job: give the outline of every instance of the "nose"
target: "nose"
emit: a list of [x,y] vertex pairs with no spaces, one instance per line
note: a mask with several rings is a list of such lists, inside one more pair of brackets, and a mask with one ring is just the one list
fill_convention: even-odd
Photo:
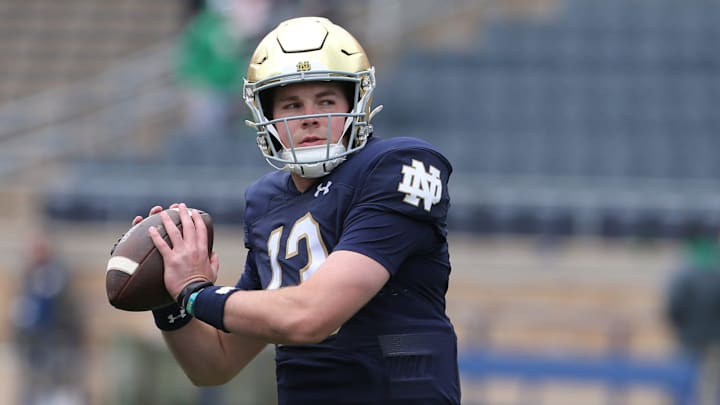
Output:
[[[309,117],[311,118],[306,118],[302,119],[302,125],[303,127],[312,126],[316,126],[320,123],[318,117]],[[316,112],[314,108],[310,107],[305,107],[302,113],[304,115],[308,115],[315,114]]]

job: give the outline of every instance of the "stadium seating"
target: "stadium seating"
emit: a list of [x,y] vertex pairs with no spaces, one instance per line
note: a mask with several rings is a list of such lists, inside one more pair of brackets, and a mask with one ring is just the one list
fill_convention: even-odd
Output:
[[[679,236],[678,222],[691,222],[711,211],[719,195],[711,191],[720,177],[720,165],[714,151],[720,150],[720,118],[714,110],[720,99],[720,55],[715,44],[720,36],[720,7],[717,3],[634,0],[601,1],[579,0],[567,2],[551,19],[524,21],[492,21],[479,33],[478,46],[465,52],[417,50],[405,56],[385,78],[381,74],[377,100],[388,105],[387,114],[377,117],[383,132],[413,134],[437,144],[451,159],[456,169],[456,190],[474,183],[476,192],[455,199],[460,206],[475,205],[486,214],[481,223],[507,223],[486,229],[526,233],[546,216],[542,193],[560,194],[550,211],[557,211],[571,223],[581,221],[576,212],[585,212],[597,226],[570,232],[590,232],[610,236]],[[699,191],[687,184],[697,185],[705,196],[688,205],[670,208],[670,197]],[[572,187],[559,186],[564,178],[584,183],[586,199],[571,201]],[[485,196],[503,192],[511,198],[500,206]],[[523,189],[522,177],[535,177],[535,189]],[[663,184],[636,196],[637,187],[659,182]],[[608,182],[615,184],[610,191],[601,185]],[[623,202],[623,194],[633,195],[631,201]],[[478,178],[505,179],[481,182]],[[607,192],[619,193],[615,200]]]
[[[472,48],[425,49],[418,45],[378,72],[379,87],[375,100],[387,108],[375,119],[379,136],[415,135],[436,144],[455,165],[450,226],[479,232],[552,235],[595,234],[610,237],[682,237],[685,226],[703,217],[718,217],[720,166],[714,152],[720,149],[720,119],[715,110],[720,98],[720,55],[715,44],[720,36],[720,4],[696,1],[681,5],[671,0],[611,0],[605,1],[579,0],[563,2],[553,14],[542,18],[496,17],[482,23]],[[169,167],[183,161],[225,172],[245,163],[265,167],[251,142],[241,144],[224,135],[199,139],[168,135],[157,148],[161,155],[146,163]],[[84,187],[83,170],[78,167],[73,185],[60,192],[57,186],[47,192],[48,213],[61,219],[74,198],[84,207],[98,200],[101,207],[107,205],[105,196],[92,191],[74,192],[71,187]],[[165,201],[178,193],[174,189],[161,196],[158,188],[133,191],[141,201],[147,193]],[[226,190],[240,185],[230,176],[218,175],[214,181],[227,181]],[[184,196],[200,199],[202,190],[181,189]],[[123,182],[116,163],[115,181]],[[146,173],[164,173],[173,169],[158,169]]]
[[244,190],[249,183],[267,170],[251,139],[242,139],[238,136],[220,135],[196,137],[181,133],[167,137],[158,154],[147,158],[122,158],[84,161],[76,164],[73,176],[69,176],[64,183],[55,184],[47,193],[44,210],[53,218],[80,221],[99,221],[126,220],[136,215],[145,215],[150,207],[159,204],[166,206],[172,203],[182,201],[213,214],[213,218],[217,223],[241,224],[244,204]]

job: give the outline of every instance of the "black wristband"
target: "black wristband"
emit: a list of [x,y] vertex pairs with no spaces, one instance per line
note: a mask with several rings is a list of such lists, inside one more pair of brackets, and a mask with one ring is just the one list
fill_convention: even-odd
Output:
[[184,308],[181,308],[178,304],[174,303],[164,307],[152,310],[152,314],[156,325],[160,330],[167,331],[173,331],[181,328],[186,325],[192,320],[192,316],[186,312]]
[[181,291],[178,295],[176,301],[181,308],[186,309],[187,301],[191,294],[202,289],[213,285],[213,283],[208,281],[195,281],[186,285]]

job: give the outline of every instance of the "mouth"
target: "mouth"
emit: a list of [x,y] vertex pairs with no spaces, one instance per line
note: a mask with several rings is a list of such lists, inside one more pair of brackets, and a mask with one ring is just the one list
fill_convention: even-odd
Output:
[[319,145],[326,144],[326,139],[322,137],[310,136],[302,139],[297,145],[301,147]]

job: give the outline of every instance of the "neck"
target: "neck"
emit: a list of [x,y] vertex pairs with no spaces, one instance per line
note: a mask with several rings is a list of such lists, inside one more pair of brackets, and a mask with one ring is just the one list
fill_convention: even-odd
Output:
[[295,173],[291,173],[291,177],[294,184],[297,190],[302,193],[317,183],[317,178],[309,178],[303,177]]

